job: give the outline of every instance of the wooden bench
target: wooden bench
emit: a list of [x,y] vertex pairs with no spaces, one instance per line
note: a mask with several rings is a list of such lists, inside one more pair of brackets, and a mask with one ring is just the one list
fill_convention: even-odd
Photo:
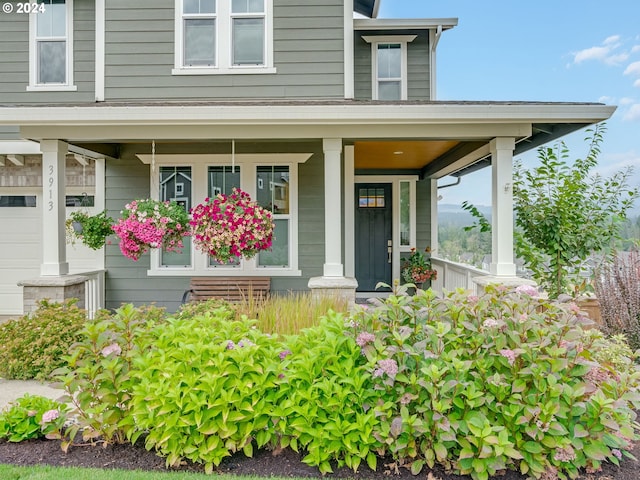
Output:
[[182,303],[189,301],[201,301],[216,298],[222,299],[232,302],[239,302],[250,297],[257,298],[263,298],[267,296],[270,290],[270,277],[192,277],[190,284],[190,288],[183,294]]

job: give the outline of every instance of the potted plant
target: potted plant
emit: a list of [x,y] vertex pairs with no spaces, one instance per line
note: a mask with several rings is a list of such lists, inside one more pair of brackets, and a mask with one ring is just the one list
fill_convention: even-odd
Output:
[[431,268],[430,254],[430,250],[428,246],[425,250],[426,256],[422,252],[418,252],[416,248],[412,248],[410,256],[407,258],[402,258],[402,278],[404,282],[414,284],[417,288],[421,288],[425,282],[437,279],[437,271]]
[[162,248],[168,251],[179,251],[183,246],[182,240],[185,235],[189,235],[188,227],[189,219],[188,215],[184,208],[175,202],[153,200],[148,199],[130,201],[122,212],[122,216],[112,228],[120,239],[120,249],[124,256],[136,261],[147,251],[151,248]]
[[259,251],[271,248],[274,226],[271,212],[252,202],[249,194],[239,189],[234,188],[231,195],[220,194],[215,197],[205,199],[205,202],[198,205],[191,210],[192,218],[190,222],[194,246],[199,250],[209,255],[221,263],[228,263],[235,257],[253,258]]
[[106,210],[94,215],[89,215],[86,211],[78,210],[71,213],[69,218],[65,221],[67,234],[72,244],[75,243],[76,238],[91,249],[97,250],[101,248],[105,245],[107,237],[113,233],[112,227],[113,223],[113,219],[106,214]]

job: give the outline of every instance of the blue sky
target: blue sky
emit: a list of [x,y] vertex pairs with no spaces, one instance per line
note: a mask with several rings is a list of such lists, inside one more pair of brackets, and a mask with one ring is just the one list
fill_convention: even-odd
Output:
[[[599,102],[618,106],[617,111],[607,123],[607,130],[599,159],[599,174],[608,175],[628,165],[636,166],[632,184],[640,186],[640,0],[613,0],[607,2],[588,0],[538,0],[534,2],[522,2],[515,0],[493,0],[486,2],[475,0],[382,0],[378,18],[459,18],[458,26],[443,33],[437,51],[437,99],[442,100],[501,100]],[[459,203],[466,199],[477,204],[490,205],[490,171],[484,170],[464,178],[460,186],[442,190],[442,203]],[[586,131],[582,130],[564,138],[571,152],[571,158],[583,157],[586,152]],[[526,164],[533,164],[537,155],[533,152],[522,157]],[[470,188],[472,183],[480,188]]]

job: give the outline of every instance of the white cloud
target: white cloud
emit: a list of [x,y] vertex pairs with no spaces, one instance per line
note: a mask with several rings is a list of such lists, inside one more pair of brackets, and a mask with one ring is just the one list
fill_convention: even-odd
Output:
[[598,100],[599,103],[603,103],[608,104],[615,103],[616,99],[615,97],[605,96],[601,96]]
[[631,53],[635,53],[640,52],[640,45],[636,45],[632,47],[631,52]]
[[637,79],[634,83],[634,87],[636,87],[640,88],[640,79]]
[[609,45],[614,44],[620,41],[620,35],[613,35],[606,38],[603,43],[605,45]]
[[629,108],[625,114],[623,118],[624,121],[640,121],[640,104],[636,103]]
[[635,103],[635,99],[630,97],[621,97],[618,103],[622,106],[630,105],[634,103]]
[[624,72],[625,75],[635,75],[640,76],[640,61],[637,61],[632,63],[627,66]]
[[601,46],[595,46],[578,51],[573,54],[574,57],[573,62],[577,64],[587,61],[600,61],[608,65],[619,65],[624,62],[629,58],[629,53],[625,52],[613,52],[621,47],[621,39],[620,35],[613,35],[606,38],[603,42]]

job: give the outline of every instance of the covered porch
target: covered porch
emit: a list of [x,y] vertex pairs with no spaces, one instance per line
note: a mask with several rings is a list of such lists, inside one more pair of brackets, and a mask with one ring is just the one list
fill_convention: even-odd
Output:
[[[439,277],[433,288],[471,287],[461,279],[485,276],[496,282],[517,282],[513,251],[512,168],[513,156],[610,117],[615,108],[599,104],[476,102],[342,102],[145,104],[110,104],[44,107],[0,107],[0,124],[19,124],[22,137],[39,143],[47,208],[42,209],[43,245],[40,277],[46,281],[70,275],[65,255],[64,160],[71,149],[81,149],[88,157],[105,163],[105,208],[115,217],[126,202],[138,198],[158,197],[157,173],[162,166],[192,165],[194,178],[207,173],[207,165],[238,165],[250,186],[247,191],[256,194],[260,165],[287,165],[289,209],[281,217],[287,230],[287,260],[283,266],[248,264],[224,270],[193,258],[179,269],[162,264],[158,252],[136,266],[120,256],[115,245],[105,247],[106,306],[113,307],[135,291],[135,301],[144,302],[184,288],[193,274],[225,275],[270,274],[276,279],[277,291],[312,289],[354,295],[356,290],[370,293],[372,282],[391,282],[400,276],[401,257],[413,247],[423,249],[430,245]],[[470,169],[486,166],[492,170],[493,239],[491,271],[456,273],[462,268],[438,259],[437,232],[437,179],[449,175],[462,175]],[[193,196],[199,203],[208,194],[204,180],[193,185]],[[387,211],[384,229],[378,229],[379,209]]]

